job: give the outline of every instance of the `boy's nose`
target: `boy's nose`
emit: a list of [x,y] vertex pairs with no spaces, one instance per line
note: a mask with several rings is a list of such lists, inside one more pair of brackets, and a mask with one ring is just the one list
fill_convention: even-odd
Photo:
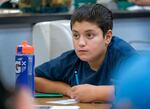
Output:
[[86,43],[85,39],[81,36],[79,40],[79,43],[78,43],[80,47],[82,47],[86,45]]

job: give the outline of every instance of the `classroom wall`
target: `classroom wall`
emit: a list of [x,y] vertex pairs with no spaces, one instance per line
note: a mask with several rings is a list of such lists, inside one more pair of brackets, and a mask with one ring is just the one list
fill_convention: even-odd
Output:
[[[115,19],[114,22],[113,34],[118,36],[130,43],[130,44],[138,50],[142,50],[140,49],[146,50],[150,50],[150,23],[150,18],[134,18],[130,19]],[[141,41],[141,43],[138,42]],[[132,44],[131,42],[132,40]]]
[[26,25],[22,24],[20,25],[6,25],[0,26],[0,72],[3,77],[4,78],[2,78],[5,83],[11,86],[14,86],[15,82],[15,59],[16,49],[16,45],[21,44],[22,40],[27,40],[31,45],[32,41],[32,35],[31,37],[32,32],[32,29],[30,25]]

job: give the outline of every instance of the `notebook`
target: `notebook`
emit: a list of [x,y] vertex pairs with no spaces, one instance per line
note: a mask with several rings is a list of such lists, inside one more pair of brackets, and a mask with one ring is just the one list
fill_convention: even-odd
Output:
[[50,98],[63,97],[63,94],[55,93],[36,93],[35,92],[34,97],[39,98]]

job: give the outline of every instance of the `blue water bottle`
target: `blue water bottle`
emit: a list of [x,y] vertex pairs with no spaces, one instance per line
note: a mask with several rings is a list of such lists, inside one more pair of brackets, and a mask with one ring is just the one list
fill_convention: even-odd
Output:
[[16,56],[15,60],[16,68],[16,87],[19,88],[17,87],[21,88],[19,87],[25,87],[29,88],[32,92],[32,95],[34,95],[34,65],[35,61],[34,52],[34,48],[30,45],[28,45],[27,41],[23,41],[22,44],[17,46],[16,49]]

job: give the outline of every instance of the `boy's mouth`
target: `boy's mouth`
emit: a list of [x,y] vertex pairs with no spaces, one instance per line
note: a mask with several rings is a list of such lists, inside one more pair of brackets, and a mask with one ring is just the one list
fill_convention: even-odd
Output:
[[86,50],[78,50],[79,54],[81,52],[89,52]]

